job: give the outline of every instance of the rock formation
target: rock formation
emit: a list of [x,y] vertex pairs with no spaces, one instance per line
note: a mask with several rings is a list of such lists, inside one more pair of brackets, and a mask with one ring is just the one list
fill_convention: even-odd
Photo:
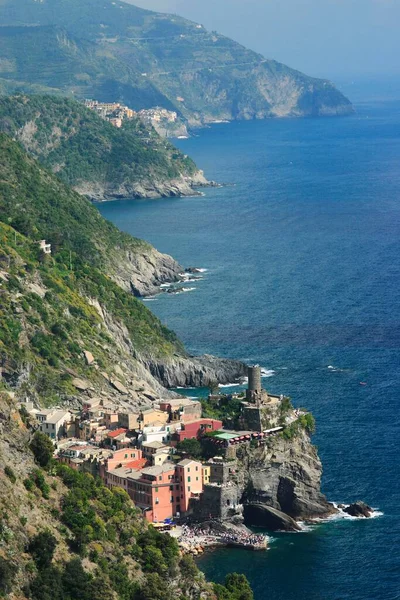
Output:
[[[237,449],[238,467],[238,482],[243,494],[242,499],[244,504],[248,506],[267,506],[282,512],[294,519],[309,519],[327,516],[336,512],[335,508],[320,491],[322,466],[316,450],[305,431],[301,431],[288,441],[281,436],[272,437],[266,445],[255,448],[243,446]],[[261,519],[261,508],[258,513]],[[272,518],[269,512],[268,519]]]
[[217,382],[224,384],[235,382],[246,375],[247,371],[247,367],[243,362],[215,357],[210,355],[198,356],[200,357],[190,356],[186,357],[176,356],[169,358],[164,361],[145,360],[145,365],[154,377],[167,388],[176,387],[206,387],[213,383]]
[[343,509],[346,513],[352,516],[369,518],[373,512],[372,508],[362,501],[357,501],[351,504],[347,507]]

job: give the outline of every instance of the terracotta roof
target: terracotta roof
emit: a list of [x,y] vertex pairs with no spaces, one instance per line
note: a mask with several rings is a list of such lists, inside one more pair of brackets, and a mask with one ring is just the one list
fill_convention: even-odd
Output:
[[126,468],[130,468],[136,470],[137,470],[141,469],[145,467],[147,463],[147,459],[143,458],[141,459],[134,460],[128,463],[127,462],[125,466]]
[[111,438],[115,438],[121,435],[126,433],[128,430],[124,428],[120,428],[108,433],[108,437]]

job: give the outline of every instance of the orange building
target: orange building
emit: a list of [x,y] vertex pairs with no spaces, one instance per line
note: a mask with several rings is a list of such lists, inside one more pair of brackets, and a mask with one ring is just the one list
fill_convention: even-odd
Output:
[[133,473],[128,476],[128,493],[137,507],[141,508],[146,519],[150,522],[161,522],[176,515],[180,510],[180,502],[179,483],[176,479],[176,469],[174,464],[170,463],[166,463],[162,465],[145,468],[139,473]]

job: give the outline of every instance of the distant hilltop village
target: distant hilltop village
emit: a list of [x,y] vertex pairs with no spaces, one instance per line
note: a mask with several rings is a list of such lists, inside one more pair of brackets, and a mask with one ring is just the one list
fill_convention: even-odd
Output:
[[137,117],[144,123],[153,127],[161,137],[187,137],[188,133],[186,127],[178,117],[177,113],[158,106],[150,109],[143,109],[137,112],[123,104],[117,102],[105,103],[90,99],[86,99],[84,103],[86,107],[94,111],[102,118],[108,121],[113,125],[118,128],[122,127],[124,119],[130,119]]
[[[221,419],[204,416],[202,402],[188,398],[160,399],[136,411],[127,404],[118,405],[115,400],[88,397],[79,411],[56,408],[43,410],[28,402],[21,405],[37,422],[37,428],[54,441],[56,458],[74,469],[101,477],[109,488],[118,487],[124,489],[149,522],[156,523],[179,517],[201,522],[210,517],[223,519],[242,514],[240,491],[232,485],[236,470],[235,463],[237,450],[244,446],[255,448],[261,446],[300,419],[304,412],[293,409],[288,399],[283,396],[272,396],[262,389],[260,366],[248,367],[248,387],[247,392],[233,395],[211,394],[207,401],[215,407],[222,401],[236,402],[240,407],[236,426],[226,429]],[[190,450],[193,443],[198,447],[196,452]]]

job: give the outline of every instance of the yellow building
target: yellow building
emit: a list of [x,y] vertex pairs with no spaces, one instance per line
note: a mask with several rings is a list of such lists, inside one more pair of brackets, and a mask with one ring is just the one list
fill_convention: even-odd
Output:
[[209,483],[210,482],[210,478],[211,468],[209,465],[204,465],[203,463],[202,468],[202,474],[203,486]]

